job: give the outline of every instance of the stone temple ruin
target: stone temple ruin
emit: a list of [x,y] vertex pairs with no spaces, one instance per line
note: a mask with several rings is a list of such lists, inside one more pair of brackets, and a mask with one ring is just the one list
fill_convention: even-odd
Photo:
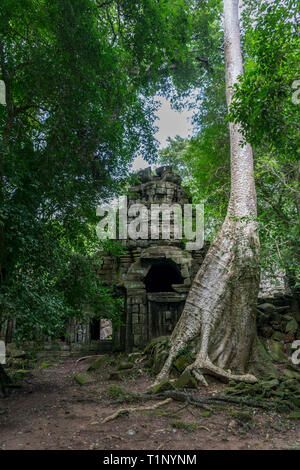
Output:
[[[184,306],[186,297],[192,282],[204,258],[206,248],[199,250],[190,251],[184,250],[184,241],[172,238],[172,217],[171,220],[171,239],[124,240],[123,242],[128,251],[118,259],[106,255],[99,275],[108,283],[115,283],[124,296],[126,309],[122,319],[123,325],[113,332],[113,342],[116,348],[123,350],[130,350],[143,347],[150,339],[171,333],[181,314]],[[153,175],[150,168],[140,171],[138,175],[141,184],[131,187],[130,194],[128,198],[128,209],[133,204],[143,203],[149,210],[151,204],[177,204],[181,206],[188,203],[187,195],[181,185],[181,177],[173,172],[172,167],[160,167]]]

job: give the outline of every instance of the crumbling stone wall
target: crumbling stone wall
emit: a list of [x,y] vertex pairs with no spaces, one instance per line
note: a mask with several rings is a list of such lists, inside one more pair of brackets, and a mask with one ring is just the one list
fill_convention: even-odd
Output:
[[[108,283],[114,282],[119,287],[123,287],[126,298],[126,312],[123,320],[125,325],[113,334],[114,343],[116,348],[130,350],[143,347],[154,336],[160,333],[171,333],[182,311],[186,297],[192,282],[203,260],[208,246],[198,251],[186,251],[183,240],[174,239],[174,227],[171,220],[171,239],[141,239],[135,240],[129,239],[122,241],[128,251],[117,260],[109,256],[105,257],[99,275]],[[173,172],[172,167],[162,167],[152,173],[150,168],[139,172],[138,177],[141,183],[130,188],[128,200],[128,209],[134,204],[140,203],[150,209],[151,204],[178,204],[183,208],[189,202],[187,195],[181,185],[181,177]],[[167,292],[148,292],[145,281],[150,271],[153,266],[160,266],[175,271],[181,280],[180,284],[173,284]],[[164,227],[161,221],[160,226],[160,236]],[[149,227],[151,222],[149,217]]]

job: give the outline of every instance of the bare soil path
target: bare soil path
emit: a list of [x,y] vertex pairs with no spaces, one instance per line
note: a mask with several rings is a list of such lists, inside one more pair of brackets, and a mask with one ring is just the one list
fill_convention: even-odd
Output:
[[[118,386],[133,392],[144,392],[151,382],[151,376],[144,372],[139,376],[120,381],[108,380],[110,365],[94,375],[94,382],[81,386],[75,382],[74,375],[87,369],[87,361],[76,363],[76,359],[68,358],[64,360],[51,360],[51,366],[43,368],[37,367],[26,378],[22,389],[13,391],[7,399],[0,399],[0,450],[17,449],[31,450],[35,449],[76,450],[92,449],[113,450],[192,450],[215,449],[300,449],[300,420],[291,420],[286,416],[255,409],[246,409],[251,418],[244,423],[236,417],[235,411],[241,408],[229,405],[216,408],[210,414],[198,408],[186,407],[181,403],[173,402],[157,410],[131,413],[104,424],[100,422],[121,407],[134,406],[139,404],[118,404],[109,391]],[[203,396],[218,392],[222,389],[223,385],[212,385],[207,389],[194,392]],[[153,403],[149,401],[145,403],[141,402],[141,406]]]

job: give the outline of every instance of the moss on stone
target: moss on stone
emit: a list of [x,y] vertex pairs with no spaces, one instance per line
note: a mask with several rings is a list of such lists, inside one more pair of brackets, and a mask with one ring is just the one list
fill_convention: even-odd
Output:
[[272,358],[274,361],[282,363],[287,361],[288,358],[287,357],[286,353],[284,352],[283,345],[277,341],[273,340],[270,340],[269,344],[269,348],[270,354]]
[[173,364],[176,369],[179,373],[182,373],[186,368],[188,366],[194,361],[194,357],[190,354],[192,353],[187,353],[178,357],[175,360]]
[[95,361],[88,367],[87,371],[97,371],[102,368],[104,364],[106,364],[109,358],[107,355],[103,356],[104,357],[99,358]]
[[190,388],[197,389],[198,387],[198,385],[197,381],[192,375],[189,371],[185,371],[175,382],[174,384],[176,388]]
[[278,341],[282,341],[284,335],[283,333],[279,331],[275,331],[272,336],[272,339]]
[[154,388],[152,393],[154,394],[158,394],[163,392],[166,391],[170,390],[174,390],[174,384],[170,381],[166,379],[161,382]]
[[150,341],[146,346],[143,352],[143,354],[150,354],[155,346],[158,344],[162,344],[166,346],[166,348],[170,345],[168,344],[169,340],[169,337],[167,336],[163,336],[161,337],[155,338]]
[[84,385],[93,382],[93,379],[90,374],[86,372],[81,372],[83,373],[76,374],[74,377],[75,381],[80,385]]

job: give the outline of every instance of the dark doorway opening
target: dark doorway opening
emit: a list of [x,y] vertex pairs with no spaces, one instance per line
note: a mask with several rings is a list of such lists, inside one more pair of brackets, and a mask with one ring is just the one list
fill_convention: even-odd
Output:
[[149,271],[145,279],[146,291],[150,293],[153,292],[174,292],[172,284],[183,284],[183,279],[178,268],[177,268],[176,264],[169,261],[161,261],[152,266]]
[[98,319],[92,319],[90,326],[90,334],[91,340],[100,340],[100,320]]

